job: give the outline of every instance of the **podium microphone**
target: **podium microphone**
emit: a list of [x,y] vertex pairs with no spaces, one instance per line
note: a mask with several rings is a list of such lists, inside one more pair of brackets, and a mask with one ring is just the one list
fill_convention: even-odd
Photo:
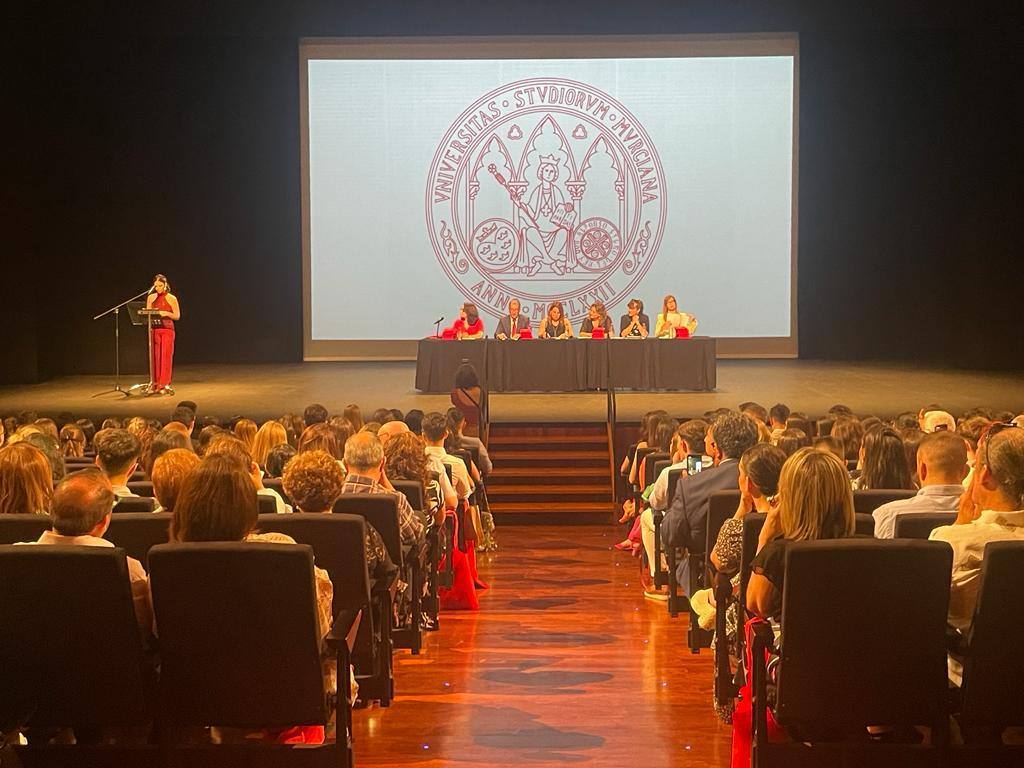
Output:
[[435,337],[439,337],[440,333],[439,329],[440,323],[444,321],[445,317],[441,315],[435,322]]
[[443,315],[436,320],[435,321],[435,325],[439,325],[440,323],[444,321],[445,317]]

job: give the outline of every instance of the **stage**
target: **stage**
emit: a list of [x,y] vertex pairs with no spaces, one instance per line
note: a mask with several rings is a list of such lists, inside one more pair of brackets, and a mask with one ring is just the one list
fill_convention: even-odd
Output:
[[[359,403],[365,415],[380,407],[437,410],[449,407],[448,395],[418,393],[414,387],[415,362],[322,362],[274,365],[188,365],[175,368],[175,396],[124,399],[117,395],[90,396],[112,386],[112,376],[66,376],[35,385],[0,386],[0,414],[7,416],[28,409],[47,416],[66,411],[83,418],[142,415],[165,420],[179,400],[194,400],[201,415],[245,415],[261,421],[288,412],[301,412],[306,405],[318,401],[337,414],[347,403]],[[1024,390],[1021,373],[974,372],[915,364],[826,362],[806,360],[719,360],[716,390],[708,392],[629,392],[616,395],[618,420],[635,422],[644,411],[659,407],[679,416],[695,416],[717,407],[733,407],[750,399],[768,407],[779,401],[815,417],[835,403],[846,403],[859,414],[890,415],[938,402],[955,414],[977,405],[1021,412],[1024,408]],[[606,394],[600,391],[562,394],[496,394],[491,397],[490,413],[493,422],[603,422],[606,418]],[[122,387],[145,380],[139,375],[122,376]]]

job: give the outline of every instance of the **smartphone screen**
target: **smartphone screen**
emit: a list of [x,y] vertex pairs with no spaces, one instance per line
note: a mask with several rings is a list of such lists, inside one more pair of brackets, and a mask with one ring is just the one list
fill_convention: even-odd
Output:
[[702,467],[702,457],[695,455],[688,455],[686,461],[686,469],[688,475],[692,475],[701,471]]

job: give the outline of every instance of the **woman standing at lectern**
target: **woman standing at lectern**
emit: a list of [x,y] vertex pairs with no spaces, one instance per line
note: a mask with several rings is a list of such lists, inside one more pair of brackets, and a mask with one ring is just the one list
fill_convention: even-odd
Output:
[[159,319],[153,318],[152,341],[152,370],[153,380],[150,387],[151,394],[173,394],[174,390],[170,386],[172,375],[172,367],[175,335],[174,322],[180,319],[180,307],[177,299],[170,291],[169,282],[163,274],[158,274],[154,277],[153,292],[147,296],[147,308],[160,310]]

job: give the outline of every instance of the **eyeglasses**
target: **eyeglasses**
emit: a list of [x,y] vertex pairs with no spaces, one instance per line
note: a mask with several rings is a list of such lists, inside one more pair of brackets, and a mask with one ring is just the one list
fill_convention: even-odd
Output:
[[991,466],[988,460],[988,446],[994,436],[1007,429],[1014,428],[1021,428],[1015,422],[993,422],[984,429],[979,437],[978,446],[979,454],[984,446],[984,464],[991,472]]

